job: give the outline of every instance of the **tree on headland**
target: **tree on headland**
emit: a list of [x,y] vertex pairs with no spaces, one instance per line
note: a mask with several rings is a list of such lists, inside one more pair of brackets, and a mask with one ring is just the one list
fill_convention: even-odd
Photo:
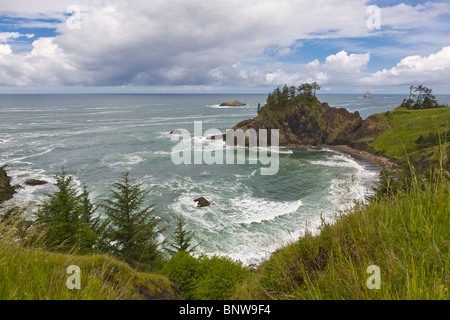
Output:
[[313,95],[313,85],[309,83],[304,83],[300,85],[298,89],[299,93],[302,93],[308,95]]
[[[297,87],[293,86],[288,86],[285,84],[282,88],[278,87],[271,92],[267,97],[266,104],[269,108],[273,109],[281,107],[282,108],[288,105],[292,101],[294,100],[297,95],[315,96],[316,92],[322,87],[316,82],[311,83],[304,83]],[[261,109],[259,107],[258,109],[259,113]]]
[[311,86],[312,86],[313,93],[314,97],[316,95],[316,91],[320,90],[321,89],[320,85],[316,82],[313,82]]
[[[403,100],[401,106],[410,109],[424,109],[437,108],[448,107],[445,105],[441,105],[437,103],[436,98],[432,93],[432,89],[428,88],[421,84],[416,86],[409,86],[409,94],[408,98]],[[412,92],[418,93],[416,100],[412,98],[417,96],[412,93]]]

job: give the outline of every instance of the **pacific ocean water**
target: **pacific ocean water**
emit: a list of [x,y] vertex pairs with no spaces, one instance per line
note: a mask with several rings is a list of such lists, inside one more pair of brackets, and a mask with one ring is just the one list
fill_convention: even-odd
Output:
[[[161,240],[172,233],[175,215],[183,215],[187,220],[188,229],[195,232],[195,242],[199,244],[196,253],[227,255],[246,264],[257,263],[265,259],[276,249],[302,235],[307,227],[314,232],[322,219],[332,221],[340,211],[350,208],[355,200],[363,201],[372,193],[372,188],[378,179],[378,168],[327,149],[313,148],[279,148],[279,169],[276,175],[261,175],[262,163],[250,164],[248,160],[243,164],[174,164],[172,160],[173,149],[178,143],[169,132],[178,129],[185,129],[194,134],[194,121],[202,121],[202,130],[217,129],[223,132],[241,121],[255,117],[258,103],[264,105],[267,95],[250,94],[73,94],[43,95],[0,95],[0,165],[8,164],[13,183],[21,184],[28,179],[39,179],[54,182],[53,176],[64,168],[66,172],[74,176],[77,185],[87,184],[93,201],[99,203],[110,195],[111,184],[120,180],[121,174],[128,171],[131,177],[151,191],[146,202],[155,204],[155,215],[172,222],[172,228],[162,233]],[[372,99],[365,99],[360,95],[319,95],[319,100],[332,106],[345,108],[352,112],[358,110],[364,119],[372,114],[392,110],[400,104],[404,97],[400,95],[374,95]],[[30,213],[48,192],[55,190],[52,184],[34,187],[24,186],[9,203],[27,205]],[[221,153],[226,149],[221,142],[201,138],[202,144]],[[220,107],[219,103],[237,99],[248,104],[242,107]],[[194,199],[202,195],[212,203],[209,207],[197,208]],[[450,103],[450,97],[438,97],[440,103]]]

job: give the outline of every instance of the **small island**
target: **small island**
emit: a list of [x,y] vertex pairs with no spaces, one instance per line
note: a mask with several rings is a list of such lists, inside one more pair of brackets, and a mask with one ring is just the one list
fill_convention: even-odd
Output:
[[364,98],[373,98],[372,94],[368,91],[364,94]]
[[239,101],[235,99],[233,99],[225,103],[220,104],[220,106],[245,106],[246,104]]

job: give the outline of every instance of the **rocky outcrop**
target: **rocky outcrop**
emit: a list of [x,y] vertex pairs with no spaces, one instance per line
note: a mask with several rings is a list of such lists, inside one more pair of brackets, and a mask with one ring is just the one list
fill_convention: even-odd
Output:
[[12,198],[15,191],[14,192],[14,187],[11,186],[11,177],[9,177],[3,167],[0,167],[0,203],[4,201],[8,200]]
[[197,202],[197,207],[205,207],[210,206],[210,202],[203,197],[200,197],[196,199],[193,201]]
[[36,186],[48,184],[48,182],[46,181],[34,179],[29,179],[24,182],[25,185],[32,186]]
[[372,94],[368,91],[364,94],[364,98],[373,98]]
[[[270,145],[270,129],[279,129],[279,142],[280,146],[308,146],[312,145],[316,146],[327,145],[348,145],[356,149],[364,150],[368,142],[377,136],[380,132],[375,123],[377,121],[375,117],[363,120],[357,111],[352,113],[343,108],[337,108],[331,107],[326,103],[320,103],[315,96],[298,95],[286,107],[271,108],[267,105],[263,107],[259,115],[253,119],[245,120],[237,124],[233,129],[240,129],[246,130],[252,128],[258,132],[259,129],[268,129],[268,142]],[[224,133],[223,138],[227,137]]]
[[220,104],[220,106],[245,106],[246,104],[239,101],[235,99],[233,99],[225,103]]
[[4,190],[2,189],[10,188],[11,186],[10,181],[11,183],[11,177],[8,176],[6,172],[1,167],[0,169],[0,189]]

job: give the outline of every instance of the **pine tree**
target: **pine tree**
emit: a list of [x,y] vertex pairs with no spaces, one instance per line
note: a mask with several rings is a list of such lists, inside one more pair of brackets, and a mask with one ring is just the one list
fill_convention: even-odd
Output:
[[151,266],[158,262],[161,254],[158,250],[158,245],[157,238],[160,232],[157,228],[159,224],[159,219],[154,216],[154,204],[143,207],[143,205],[149,192],[142,189],[142,184],[133,184],[128,172],[123,174],[123,181],[112,184],[112,199],[105,199],[103,204],[110,226],[107,233],[112,245],[111,246],[112,252],[116,255],[132,265],[137,265],[143,263]]
[[90,199],[90,195],[88,191],[87,187],[84,183],[83,190],[79,198],[78,217],[79,215],[79,238],[81,242],[81,247],[86,250],[93,249],[97,251],[103,251],[106,245],[105,244],[102,237],[108,225],[108,221],[102,220],[100,216],[95,216],[95,212],[97,211],[98,207],[93,204]]
[[71,250],[76,246],[80,248],[80,239],[83,235],[84,231],[88,230],[89,226],[84,224],[79,217],[79,201],[80,197],[74,184],[72,176],[68,176],[63,168],[61,172],[55,175],[57,191],[53,194],[46,194],[47,198],[40,206],[37,212],[35,213],[37,217],[36,221],[46,230],[45,235],[45,240],[46,244],[52,247],[57,247],[63,251],[67,251]]
[[168,247],[163,248],[173,255],[179,252],[194,253],[196,246],[192,246],[192,239],[196,232],[188,231],[186,229],[186,220],[183,216],[180,215],[176,216],[177,226],[172,236],[173,240],[171,242],[167,242]]
[[313,91],[313,95],[315,96],[316,95],[316,91],[320,90],[321,89],[320,85],[316,82],[313,82],[311,86]]

